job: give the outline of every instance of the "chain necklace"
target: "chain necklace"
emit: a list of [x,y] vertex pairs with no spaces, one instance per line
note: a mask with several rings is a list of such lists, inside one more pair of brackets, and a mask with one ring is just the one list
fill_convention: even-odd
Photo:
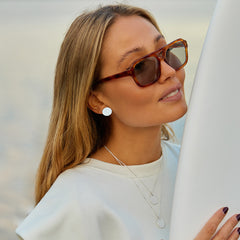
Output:
[[[150,197],[150,203],[149,201],[146,197],[141,188],[139,184],[136,180],[133,180],[134,183],[144,199],[151,209],[156,218],[156,225],[160,228],[162,229],[165,228],[166,224],[164,220],[155,210],[152,205],[160,205],[160,210],[161,208],[161,199],[159,200],[157,196],[154,193],[155,188],[159,178],[159,174],[154,183],[154,185],[152,191],[148,188],[144,182],[139,178],[138,177],[127,165],[115,156],[112,151],[109,150],[105,144],[104,147],[112,156],[119,164],[121,166],[127,168],[130,173],[136,178],[134,179],[138,179],[144,188],[147,190]],[[161,196],[162,198],[162,194],[161,192]]]

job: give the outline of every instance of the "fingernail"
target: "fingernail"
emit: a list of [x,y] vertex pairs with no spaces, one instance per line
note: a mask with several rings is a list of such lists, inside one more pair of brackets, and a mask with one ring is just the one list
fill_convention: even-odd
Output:
[[238,222],[239,220],[240,222],[240,214],[239,214],[236,216]]
[[229,208],[228,207],[224,207],[223,210],[224,214],[226,214],[228,212]]
[[238,231],[238,232],[240,236],[240,226],[237,231]]

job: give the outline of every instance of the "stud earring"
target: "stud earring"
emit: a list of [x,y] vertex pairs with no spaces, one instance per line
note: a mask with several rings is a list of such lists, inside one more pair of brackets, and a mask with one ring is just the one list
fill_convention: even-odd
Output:
[[110,116],[112,113],[112,109],[108,107],[106,107],[102,110],[102,114],[105,116]]

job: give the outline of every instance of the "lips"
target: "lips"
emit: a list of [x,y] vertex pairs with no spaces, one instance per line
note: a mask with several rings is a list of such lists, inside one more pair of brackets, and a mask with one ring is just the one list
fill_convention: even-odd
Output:
[[163,100],[167,98],[171,97],[177,94],[179,90],[179,89],[176,90],[170,93],[166,96],[161,99]]
[[167,88],[165,92],[163,92],[162,97],[158,100],[161,101],[173,100],[178,100],[181,96],[182,95],[181,90],[181,84],[178,84],[174,86],[168,89]]

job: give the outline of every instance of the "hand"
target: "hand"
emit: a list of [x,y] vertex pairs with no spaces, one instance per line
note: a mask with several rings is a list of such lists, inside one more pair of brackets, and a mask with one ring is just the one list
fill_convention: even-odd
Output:
[[228,210],[228,208],[227,207],[219,209],[213,216],[212,216],[194,239],[195,240],[236,240],[239,238],[240,234],[240,228],[235,228],[240,219],[240,214],[236,214],[229,218],[223,226],[216,232],[217,229],[219,225],[225,216]]

